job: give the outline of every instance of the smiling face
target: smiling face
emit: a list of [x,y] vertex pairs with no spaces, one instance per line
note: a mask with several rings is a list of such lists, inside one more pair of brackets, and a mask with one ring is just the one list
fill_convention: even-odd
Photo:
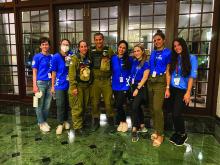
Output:
[[40,48],[43,54],[47,54],[49,50],[50,46],[48,42],[47,41],[42,43],[41,42]]
[[156,37],[155,35],[153,39],[154,45],[157,49],[158,50],[162,50],[164,47],[165,41],[160,35],[156,35]]
[[182,47],[178,41],[174,41],[174,44],[173,42],[174,45],[173,44],[174,49],[174,50],[177,54],[181,54],[182,52]]
[[126,51],[127,48],[125,43],[121,43],[118,47],[118,55],[123,56]]
[[134,53],[135,59],[136,57],[139,61],[142,57],[143,53],[144,53],[140,47],[134,47]]
[[103,39],[102,35],[98,35],[94,37],[94,41],[97,49],[102,49],[104,45],[104,37]]
[[86,42],[82,41],[81,43],[80,41],[79,50],[80,54],[85,55],[86,55],[87,51],[88,51],[88,47]]

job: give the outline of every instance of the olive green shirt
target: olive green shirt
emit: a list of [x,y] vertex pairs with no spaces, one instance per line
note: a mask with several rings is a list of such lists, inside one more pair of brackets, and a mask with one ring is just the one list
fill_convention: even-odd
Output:
[[[107,71],[101,71],[100,69],[96,68],[92,68],[94,79],[99,78],[110,78],[111,76],[111,70]],[[100,53],[101,55],[104,49],[105,51],[107,48],[108,52],[108,54],[107,52],[109,59],[109,61],[114,53],[112,49],[106,46],[104,46],[102,50],[95,49],[97,48],[93,46],[93,47],[90,48],[90,58],[92,59],[92,63],[94,63],[93,58],[93,54],[96,52]]]
[[71,91],[79,86],[87,86],[90,84],[88,83],[81,83],[77,81],[77,74],[79,74],[78,72],[80,61],[83,61],[84,58],[81,57],[81,59],[77,57],[79,56],[75,55],[71,57],[73,58],[72,59],[70,63],[69,70],[69,90]]

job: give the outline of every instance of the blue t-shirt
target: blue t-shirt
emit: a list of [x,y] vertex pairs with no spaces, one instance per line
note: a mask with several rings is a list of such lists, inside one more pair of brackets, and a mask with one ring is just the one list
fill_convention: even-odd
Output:
[[164,49],[159,51],[157,50],[153,50],[150,57],[149,61],[150,69],[150,74],[151,76],[153,72],[156,71],[156,75],[163,75],[166,71],[167,66],[170,62],[171,58],[171,52],[168,48],[164,48]]
[[[188,82],[189,78],[197,78],[198,61],[196,56],[194,55],[190,55],[191,71],[189,75],[190,76],[184,77],[182,75],[181,62],[181,58],[179,55],[178,62],[178,68],[172,73],[171,78],[171,86],[174,87],[181,89],[187,89],[188,85]],[[175,83],[178,79],[179,83]],[[175,79],[176,77],[176,80]]]
[[41,53],[37,53],[39,54],[34,55],[32,62],[32,68],[36,68],[37,70],[37,80],[39,80],[46,81],[51,80],[51,76],[49,75],[50,71],[50,67],[51,63],[52,55],[48,54],[50,55],[44,55]]
[[[118,57],[116,53],[115,55],[113,55],[111,59],[112,73],[112,89],[118,91],[129,90],[129,78],[131,70],[132,69],[124,69],[123,66],[125,62],[123,59]],[[130,64],[131,66],[133,61],[132,57],[129,58]]]
[[144,71],[148,69],[150,69],[148,62],[146,60],[145,62],[142,67],[141,65],[140,67],[140,62],[137,60],[135,58],[132,64],[131,75],[131,82],[133,78],[134,80],[134,84],[136,85],[142,80]]
[[68,67],[66,65],[65,61],[65,57],[63,57],[60,53],[56,53],[52,58],[51,67],[51,73],[52,71],[56,72],[55,89],[56,90],[67,90],[69,88],[68,71]]

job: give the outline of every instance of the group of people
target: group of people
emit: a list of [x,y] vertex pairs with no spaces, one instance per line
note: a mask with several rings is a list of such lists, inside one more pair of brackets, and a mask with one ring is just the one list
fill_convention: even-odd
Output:
[[[40,38],[40,44],[41,52],[35,55],[32,62],[33,74],[33,92],[36,93],[40,91],[42,92],[36,112],[39,127],[42,132],[50,132],[50,127],[47,122],[48,112],[50,107],[52,96],[56,99],[58,125],[56,130],[56,134],[62,134],[63,129],[70,129],[70,125],[68,122],[68,112],[70,107],[72,116],[72,125],[76,134],[83,134],[84,113],[87,111],[89,100],[91,101],[91,113],[93,120],[93,125],[92,130],[95,131],[100,128],[100,108],[99,104],[102,95],[104,101],[108,124],[106,128],[105,132],[111,132],[115,130],[119,132],[128,132],[128,124],[126,121],[126,112],[124,108],[127,98],[131,98],[131,113],[132,119],[131,138],[132,142],[138,142],[140,132],[147,132],[144,121],[144,114],[141,106],[148,97],[149,107],[151,111],[153,124],[153,131],[151,135],[152,145],[158,147],[164,142],[164,123],[163,108],[164,98],[169,98],[172,114],[175,133],[168,140],[178,146],[182,146],[187,139],[187,135],[185,131],[184,119],[182,114],[186,108],[190,101],[190,97],[193,81],[197,76],[197,72],[198,64],[196,56],[189,53],[186,42],[181,38],[176,38],[172,43],[172,50],[165,47],[165,34],[159,29],[153,36],[154,49],[151,54],[148,60],[143,44],[138,44],[133,47],[133,56],[129,55],[127,41],[123,40],[119,41],[117,45],[117,51],[114,53],[110,47],[104,45],[104,37],[102,33],[98,33],[94,34],[94,40],[95,46],[89,48],[88,43],[83,40],[78,43],[78,52],[74,54],[70,51],[70,41],[66,39],[61,40],[59,52],[53,55],[49,54],[50,42],[48,38]],[[113,97],[114,99],[114,109],[113,106]],[[115,124],[119,126],[116,129]]]

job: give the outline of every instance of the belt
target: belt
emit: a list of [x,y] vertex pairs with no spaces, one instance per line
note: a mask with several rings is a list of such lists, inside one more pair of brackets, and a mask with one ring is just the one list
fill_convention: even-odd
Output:
[[96,77],[93,79],[98,80],[110,80],[110,78],[108,77]]

